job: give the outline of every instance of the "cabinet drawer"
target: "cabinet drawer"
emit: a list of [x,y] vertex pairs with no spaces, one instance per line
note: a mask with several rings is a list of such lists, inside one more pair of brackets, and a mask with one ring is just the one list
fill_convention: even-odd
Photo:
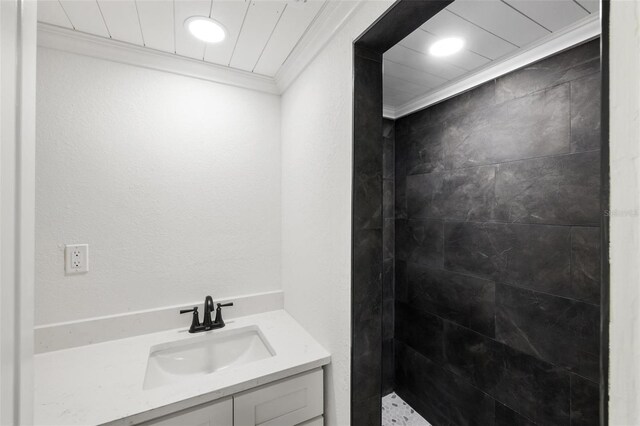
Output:
[[323,416],[320,416],[313,419],[302,423],[297,426],[324,426],[324,420]]
[[236,395],[234,399],[234,426],[294,426],[319,416],[323,414],[323,379],[322,368]]
[[143,424],[146,426],[225,426],[233,426],[233,399],[230,397],[225,399],[202,405],[191,408],[153,420]]

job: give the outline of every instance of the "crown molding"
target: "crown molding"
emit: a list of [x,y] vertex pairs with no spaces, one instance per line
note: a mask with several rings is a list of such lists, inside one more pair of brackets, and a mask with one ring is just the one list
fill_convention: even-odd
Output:
[[274,78],[227,67],[127,43],[45,23],[38,23],[38,46],[117,62],[186,76],[275,94],[283,93],[332,38],[350,19],[359,7],[363,4],[364,0],[348,0],[344,1],[326,0],[317,16],[279,69]]
[[394,120],[399,117],[396,117],[396,110],[393,106],[385,104],[383,104],[383,118],[386,118]]
[[544,37],[528,47],[480,69],[473,73],[453,81],[446,85],[397,107],[385,105],[383,113],[385,117],[397,119],[476,87],[484,83],[552,55],[599,36],[601,31],[600,18],[599,13],[595,13],[562,30]]
[[277,85],[281,93],[285,91],[328,43],[333,37],[351,18],[364,2],[364,0],[352,0],[344,1],[326,0],[322,10],[318,15],[305,34],[294,48],[276,74],[275,79]]
[[200,79],[273,94],[281,94],[273,78],[202,61],[127,43],[92,35],[69,29],[43,23],[38,23],[38,46],[116,62]]

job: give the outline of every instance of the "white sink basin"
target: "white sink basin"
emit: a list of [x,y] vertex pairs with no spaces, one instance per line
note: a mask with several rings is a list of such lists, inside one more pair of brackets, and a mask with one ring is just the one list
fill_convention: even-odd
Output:
[[149,389],[196,378],[222,370],[232,366],[239,366],[274,356],[275,353],[257,326],[250,326],[232,330],[218,330],[210,332],[205,332],[188,339],[156,345],[151,348],[143,387]]

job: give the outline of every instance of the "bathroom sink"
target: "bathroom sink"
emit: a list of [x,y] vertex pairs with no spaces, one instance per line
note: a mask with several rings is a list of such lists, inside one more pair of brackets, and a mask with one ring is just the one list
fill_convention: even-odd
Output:
[[257,326],[251,326],[232,330],[218,330],[204,334],[200,336],[179,341],[160,344],[151,348],[143,387],[149,389],[189,380],[220,371],[230,367],[243,365],[274,356],[275,353]]

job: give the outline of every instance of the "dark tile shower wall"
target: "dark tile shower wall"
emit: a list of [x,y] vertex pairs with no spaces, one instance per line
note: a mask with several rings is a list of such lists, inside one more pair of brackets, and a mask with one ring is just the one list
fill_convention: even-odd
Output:
[[599,41],[594,40],[502,77],[449,100],[395,121],[395,390],[434,425],[598,425],[600,263],[599,244],[600,104]]
[[395,297],[394,284],[395,214],[394,186],[395,162],[395,124],[393,120],[384,119],[382,128],[383,168],[383,197],[382,201],[383,231],[383,266],[382,289],[383,310],[382,325],[382,397],[393,391],[394,373],[394,323]]
[[382,283],[383,223],[382,216],[383,170],[382,121],[380,115],[371,114],[370,111],[382,111],[381,97],[366,96],[372,88],[382,91],[382,58],[380,54],[356,46],[354,50],[354,93],[354,128],[360,129],[354,136],[353,216],[352,301],[352,365],[351,386],[355,391],[351,396],[352,425],[372,425],[380,422],[381,415],[382,365]]

